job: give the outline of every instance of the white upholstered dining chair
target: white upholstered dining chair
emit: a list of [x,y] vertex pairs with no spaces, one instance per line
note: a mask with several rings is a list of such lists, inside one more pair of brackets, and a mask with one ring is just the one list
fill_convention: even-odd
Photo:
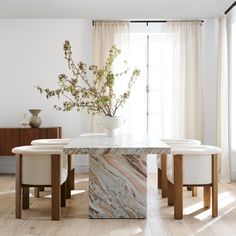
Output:
[[[67,177],[67,169],[63,168],[63,156],[61,146],[52,145],[50,146],[26,146],[16,147],[12,149],[12,152],[16,154],[16,174],[15,197],[15,212],[16,218],[21,218],[21,210],[22,204],[24,209],[29,209],[29,187],[51,187],[52,197],[52,207],[51,216],[52,220],[60,220],[61,216],[61,206],[65,206],[66,202],[66,195],[65,184]],[[22,203],[22,196],[23,195],[23,205]]]
[[[75,171],[73,159],[71,155],[67,155],[67,158],[64,158],[63,161],[63,166],[68,169],[68,174],[66,186],[67,190],[66,191],[66,195],[67,199],[70,199],[71,197],[71,190],[74,190],[75,188]],[[65,139],[41,139],[33,140],[31,143],[31,145],[60,145],[62,148],[68,144],[72,141],[71,139],[67,139],[63,138]],[[39,190],[44,190],[37,187],[35,196],[39,196]]]
[[[163,153],[157,161],[158,173],[157,179],[158,177],[158,189],[162,189],[162,197],[164,198],[168,197],[168,186],[167,175],[166,175],[168,168],[169,170],[172,166],[172,162],[171,161],[167,161],[167,159],[172,159],[172,155],[170,154],[168,155],[164,154]],[[183,147],[191,145],[199,145],[202,143],[198,140],[194,139],[162,139],[161,141],[165,143],[171,147],[179,146]],[[192,190],[192,196],[196,196],[197,192],[196,186],[192,188],[189,188],[187,189]]]
[[212,146],[198,145],[200,146],[178,147],[172,148],[172,153],[173,157],[172,160],[173,164],[171,168],[167,171],[168,185],[168,205],[174,205],[174,219],[183,219],[183,186],[204,186],[204,207],[209,208],[210,206],[210,188],[212,188],[212,216],[217,218],[218,214],[218,166],[217,168],[218,160],[218,156],[221,152],[220,148]]

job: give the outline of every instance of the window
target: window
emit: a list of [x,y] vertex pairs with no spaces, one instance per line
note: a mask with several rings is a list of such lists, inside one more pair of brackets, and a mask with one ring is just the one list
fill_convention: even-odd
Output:
[[[176,93],[177,84],[176,75],[177,61],[175,57],[173,47],[174,47],[173,34],[169,34],[162,30],[163,26],[155,24],[155,27],[145,27],[146,32],[142,32],[145,30],[136,29],[131,33],[130,40],[130,55],[129,62],[141,69],[141,75],[134,87],[127,107],[128,119],[126,127],[130,132],[136,132],[137,127],[139,127],[139,132],[153,134],[160,138],[176,138],[177,134],[176,130],[177,116],[175,116],[175,109],[177,109],[177,97]],[[151,29],[152,33],[147,31]]]

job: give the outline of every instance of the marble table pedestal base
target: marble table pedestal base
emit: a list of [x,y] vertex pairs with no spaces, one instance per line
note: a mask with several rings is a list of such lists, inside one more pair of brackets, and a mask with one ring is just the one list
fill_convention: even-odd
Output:
[[90,218],[146,218],[147,210],[147,174],[146,155],[121,154],[108,149],[102,153],[90,153],[89,164],[89,214]]

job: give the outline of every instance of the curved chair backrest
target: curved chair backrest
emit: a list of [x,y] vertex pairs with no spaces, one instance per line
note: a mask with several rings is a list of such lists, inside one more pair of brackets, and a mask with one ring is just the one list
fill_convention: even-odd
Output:
[[184,147],[184,148],[180,146],[181,147],[176,147],[172,149],[172,154],[175,155],[190,155],[194,156],[207,155],[219,154],[221,153],[221,149],[219,147],[207,145],[198,145],[200,146],[194,145],[190,145],[186,147]]
[[177,147],[172,148],[172,155],[182,155],[183,157],[183,183],[186,184],[210,184],[212,181],[212,155],[221,153],[221,149],[217,147],[212,146],[200,145],[194,145],[190,146],[180,147],[175,146]]
[[[31,143],[31,145],[35,146],[38,145],[59,145],[63,147],[70,143],[73,140],[71,139],[36,139],[38,140],[33,140]],[[67,155],[64,155],[63,162],[63,167],[66,168],[68,167]]]
[[22,184],[33,185],[51,185],[51,155],[59,155],[60,159],[61,167],[61,182],[63,182],[65,178],[65,169],[64,169],[62,164],[63,152],[63,147],[60,145],[48,145],[42,146],[39,145],[35,146],[26,146],[16,147],[12,149],[12,152],[16,154],[21,154],[22,156]]
[[[199,140],[193,139],[162,139],[161,141],[165,143],[171,147],[172,148],[178,147],[182,147],[184,148],[185,146],[189,147],[187,146],[197,145],[201,145],[201,142]],[[171,168],[172,166],[172,154],[168,154],[167,165],[167,169]],[[158,160],[158,165],[160,169],[161,167],[160,168],[161,164],[160,166],[160,160]]]
[[36,139],[38,140],[33,140],[31,143],[31,145],[64,145],[64,146],[68,144],[73,140],[69,139]]

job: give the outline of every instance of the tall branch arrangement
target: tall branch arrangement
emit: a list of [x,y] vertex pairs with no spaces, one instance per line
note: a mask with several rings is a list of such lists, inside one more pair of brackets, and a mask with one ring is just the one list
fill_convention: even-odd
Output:
[[[58,77],[58,88],[53,90],[47,88],[37,87],[41,94],[45,94],[47,98],[56,96],[59,100],[62,95],[66,99],[61,106],[55,105],[54,108],[58,110],[69,111],[76,108],[78,112],[82,109],[87,109],[87,113],[98,114],[103,114],[107,116],[115,116],[117,110],[123,106],[130,95],[131,88],[140,74],[140,70],[134,69],[130,74],[130,70],[128,67],[126,61],[126,69],[119,73],[113,73],[112,69],[113,63],[121,52],[114,44],[110,50],[104,66],[100,70],[95,64],[88,67],[85,63],[81,62],[77,64],[73,61],[72,54],[71,45],[69,41],[65,41],[64,46],[64,52],[69,68],[72,73],[72,77],[69,78],[66,74],[60,74]],[[123,77],[125,83],[127,83],[127,90],[122,93],[118,97],[115,93],[114,88],[114,83],[119,77]],[[92,79],[88,79],[88,74],[92,75]],[[129,78],[127,82],[124,78],[128,76]]]

